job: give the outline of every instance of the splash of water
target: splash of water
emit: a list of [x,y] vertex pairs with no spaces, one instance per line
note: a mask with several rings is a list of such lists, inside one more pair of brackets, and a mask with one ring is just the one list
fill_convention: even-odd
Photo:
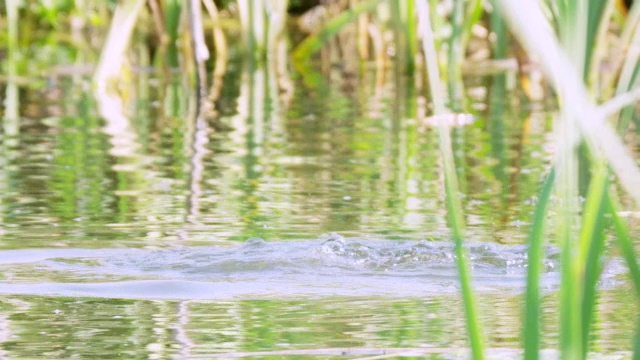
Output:
[[[158,250],[126,249],[70,249],[16,250],[0,252],[0,293],[25,293],[57,295],[184,299],[291,296],[322,296],[337,295],[360,296],[423,296],[457,289],[457,272],[452,243],[427,241],[400,241],[348,239],[333,233],[322,235],[319,239],[293,242],[268,242],[258,238],[250,239],[243,244],[224,247],[182,247]],[[468,246],[476,288],[480,291],[520,291],[524,288],[527,263],[526,247],[518,245],[503,245],[492,243],[475,243]],[[550,247],[544,262],[543,288],[554,289],[558,283],[558,252]],[[614,261],[605,274],[606,280],[623,271],[622,266]]]

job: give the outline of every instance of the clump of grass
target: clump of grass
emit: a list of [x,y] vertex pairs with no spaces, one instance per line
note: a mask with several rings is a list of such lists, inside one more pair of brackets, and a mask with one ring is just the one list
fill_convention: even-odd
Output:
[[[610,167],[628,194],[639,200],[637,190],[640,173],[631,156],[607,121],[607,103],[599,107],[590,100],[583,79],[589,79],[591,64],[594,59],[592,51],[602,19],[596,16],[602,5],[599,1],[577,2],[565,2],[558,13],[560,41],[554,34],[536,1],[523,1],[517,4],[504,0],[499,0],[498,5],[516,35],[530,54],[539,55],[539,61],[559,95],[562,114],[559,127],[564,128],[564,136],[559,137],[560,144],[555,167],[561,178],[558,192],[564,203],[562,226],[558,232],[560,245],[562,249],[562,282],[560,292],[560,345],[563,359],[584,359],[588,351],[589,332],[596,300],[597,282],[602,271],[602,263],[605,252],[604,239],[604,227],[606,214],[613,216],[621,250],[627,261],[632,277],[637,278],[637,261],[633,249],[629,248],[628,234],[624,224],[618,217],[610,199],[608,179]],[[539,358],[538,321],[540,306],[537,291],[537,271],[529,269],[526,325],[527,338],[525,343],[526,358],[535,359]],[[573,225],[578,223],[576,168],[577,164],[576,152],[579,138],[566,129],[579,129],[581,136],[589,147],[590,157],[587,163],[592,174],[586,200],[581,212],[581,223],[577,236]],[[538,261],[539,235],[545,219],[536,215],[532,231],[530,246],[534,256],[529,261]],[[543,194],[548,190],[546,185]]]

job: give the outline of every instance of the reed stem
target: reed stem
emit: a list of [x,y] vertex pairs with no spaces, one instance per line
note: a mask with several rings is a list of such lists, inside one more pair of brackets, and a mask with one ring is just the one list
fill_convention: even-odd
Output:
[[[470,270],[468,262],[468,256],[463,244],[464,234],[464,222],[462,216],[462,208],[460,201],[458,186],[449,128],[445,126],[444,121],[440,118],[438,129],[439,141],[439,150],[444,171],[445,187],[445,196],[449,223],[454,241],[457,264],[466,316],[467,330],[472,350],[473,359],[484,359],[484,347],[482,339],[482,334],[477,318],[476,304],[472,290]],[[436,50],[430,18],[429,7],[426,0],[418,3],[418,11],[420,15],[423,51],[425,58],[430,90],[434,107],[434,116],[446,114],[447,110],[442,90],[442,82],[440,76]]]

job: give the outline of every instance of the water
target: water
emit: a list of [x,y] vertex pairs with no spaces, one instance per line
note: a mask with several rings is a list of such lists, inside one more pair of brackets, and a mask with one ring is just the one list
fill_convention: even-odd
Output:
[[[218,247],[183,247],[160,250],[98,249],[61,249],[9,250],[0,252],[0,270],[3,279],[0,283],[0,293],[125,298],[190,300],[195,299],[225,300],[255,298],[291,298],[343,296],[403,298],[408,297],[420,298],[445,293],[456,294],[458,290],[457,271],[451,242],[384,241],[345,239],[337,234],[327,234],[317,241],[269,242],[254,238],[241,245]],[[526,269],[526,248],[520,245],[502,245],[487,243],[471,245],[469,249],[477,290],[483,292],[517,293],[522,291]],[[546,272],[542,282],[543,288],[551,290],[556,288],[558,283],[558,269],[557,251],[549,249],[550,254],[545,263]],[[603,281],[609,286],[616,284],[613,276],[623,272],[624,266],[619,263],[611,263]]]
[[[216,114],[198,123],[188,116],[191,93],[180,81],[161,81],[146,73],[133,74],[135,85],[128,96],[129,130],[117,132],[98,115],[87,75],[34,78],[33,82],[1,84],[2,98],[16,87],[20,96],[5,100],[0,165],[0,358],[206,358],[279,350],[281,355],[352,358],[377,355],[389,348],[405,348],[409,355],[428,350],[436,358],[465,358],[467,345],[453,253],[445,220],[442,175],[435,130],[420,130],[415,113],[424,110],[425,98],[393,81],[373,87],[373,71],[364,71],[355,89],[341,68],[329,68],[325,82],[310,83],[294,73],[292,99],[279,98],[265,69],[251,69],[232,59],[219,97],[214,101]],[[539,183],[548,168],[552,152],[550,128],[553,113],[540,106],[525,106],[499,95],[499,82],[492,78],[468,79],[468,104],[477,121],[452,130],[468,230],[466,234],[482,322],[492,358],[519,357],[526,252],[523,246]],[[630,356],[620,350],[629,348],[638,310],[622,264],[612,253],[600,285],[599,314],[592,333],[595,356]],[[542,282],[545,312],[543,346],[550,349],[557,345],[558,250],[548,246]],[[66,48],[54,48],[62,64],[71,56]],[[522,95],[514,88],[513,99]]]

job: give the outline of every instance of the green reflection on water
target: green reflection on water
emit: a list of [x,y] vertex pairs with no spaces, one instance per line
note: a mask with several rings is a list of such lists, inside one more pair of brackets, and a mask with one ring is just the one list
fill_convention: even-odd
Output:
[[[22,111],[30,116],[16,136],[18,154],[5,169],[5,175],[18,177],[3,195],[12,204],[5,213],[5,233],[1,241],[4,248],[61,245],[101,247],[116,245],[119,240],[131,246],[166,245],[179,240],[190,244],[230,239],[241,240],[256,236],[272,239],[314,238],[324,232],[339,231],[349,235],[376,235],[407,238],[441,237],[446,232],[439,197],[438,166],[434,132],[419,133],[414,117],[417,100],[415,92],[402,90],[410,98],[399,98],[394,83],[381,90],[375,86],[359,88],[357,93],[339,83],[326,83],[312,89],[300,87],[288,107],[276,114],[265,85],[268,81],[263,70],[239,66],[231,73],[219,99],[221,130],[210,125],[203,132],[208,138],[199,164],[193,164],[194,133],[192,120],[157,104],[174,102],[174,94],[186,90],[175,82],[143,81],[150,89],[129,95],[131,105],[136,111],[131,120],[136,133],[136,151],[114,156],[112,144],[118,138],[100,131],[105,125],[96,114],[95,103],[86,93],[78,92],[78,86],[88,86],[88,79],[60,81],[50,90],[55,111],[39,102],[38,90],[24,87],[28,100],[22,103]],[[201,165],[202,173],[194,185],[192,169]],[[333,70],[332,77],[340,77],[340,70]]]
[[[301,349],[344,348],[437,347],[456,353],[467,346],[458,297],[454,294],[435,298],[421,299],[379,299],[329,298],[310,300],[254,300],[209,302],[191,301],[178,302],[93,299],[6,297],[0,301],[0,320],[5,330],[0,341],[0,354],[13,358],[45,357],[50,358],[95,357],[110,356],[142,358],[179,356],[185,358],[223,353]],[[520,314],[519,295],[485,295],[479,296],[481,319],[487,330],[489,348],[519,348]],[[632,334],[635,318],[622,306],[604,306],[594,332],[594,351],[610,351],[626,347]],[[554,317],[547,313],[543,320],[544,337],[543,348],[556,347],[557,324]],[[630,294],[621,288],[604,293],[601,304],[621,304],[633,300]],[[556,296],[545,296],[545,307],[553,309],[557,301]]]

